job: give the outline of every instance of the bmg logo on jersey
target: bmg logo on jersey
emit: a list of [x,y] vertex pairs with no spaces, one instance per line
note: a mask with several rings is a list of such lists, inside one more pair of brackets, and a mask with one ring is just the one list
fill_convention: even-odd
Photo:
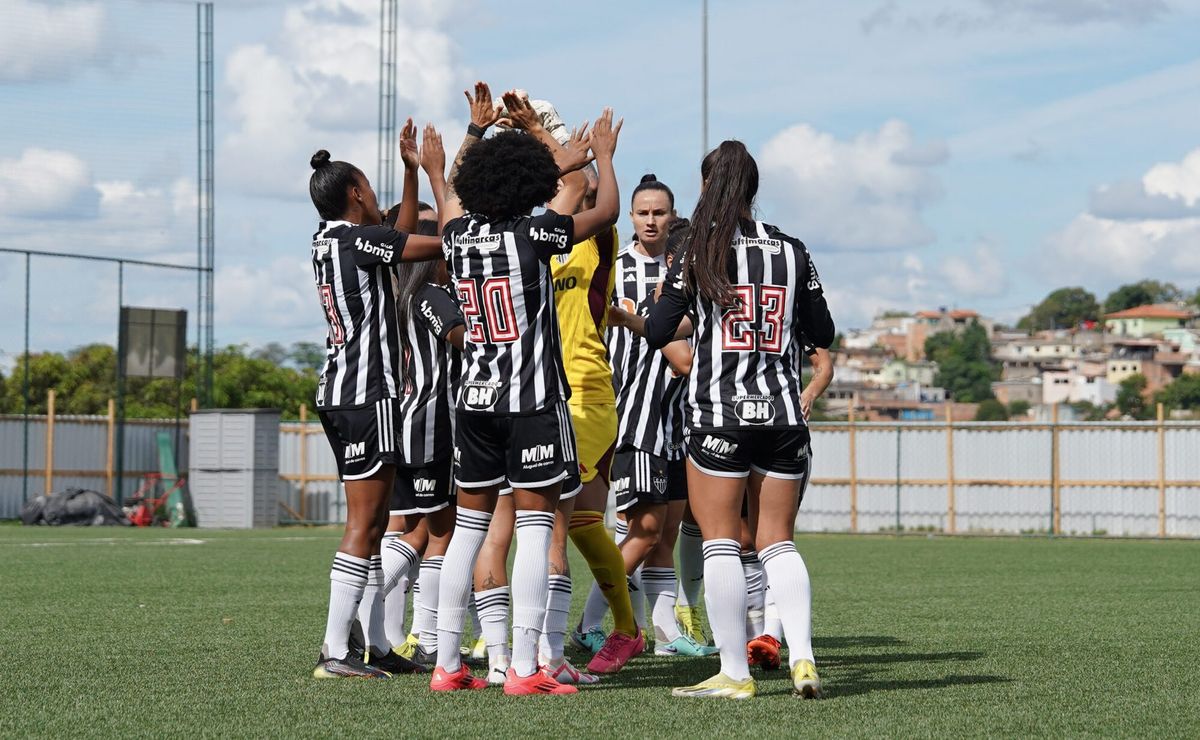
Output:
[[774,401],[772,396],[738,396],[733,399],[734,409],[737,416],[742,422],[750,424],[766,424],[773,421],[775,413]]
[[344,449],[344,462],[357,462],[365,457],[365,442],[347,444]]
[[549,231],[541,227],[530,228],[529,234],[531,239],[542,242],[548,242],[556,244],[561,248],[566,248],[568,238],[566,233],[559,230]]
[[476,410],[485,410],[494,406],[498,397],[498,383],[482,381],[469,381],[463,384],[463,404],[468,408]]
[[374,244],[368,241],[364,241],[361,237],[355,239],[355,245],[357,250],[371,255],[379,257],[386,262],[392,262],[394,251],[392,248]]
[[436,335],[440,337],[442,335],[444,326],[442,320],[434,311],[428,300],[422,300],[419,307],[419,313],[426,319]]
[[552,442],[551,444],[537,445],[527,448],[521,450],[521,463],[524,465],[535,464],[542,464],[548,462],[553,461],[555,457],[555,446]]

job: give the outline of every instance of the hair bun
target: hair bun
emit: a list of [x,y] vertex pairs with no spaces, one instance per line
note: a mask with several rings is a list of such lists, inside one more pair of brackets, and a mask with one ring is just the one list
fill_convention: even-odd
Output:
[[657,179],[654,173],[650,173],[645,175],[640,179],[640,183],[657,182]]
[[317,152],[311,157],[310,162],[311,167],[315,170],[318,170],[330,163],[331,157],[330,153],[326,150],[322,149]]

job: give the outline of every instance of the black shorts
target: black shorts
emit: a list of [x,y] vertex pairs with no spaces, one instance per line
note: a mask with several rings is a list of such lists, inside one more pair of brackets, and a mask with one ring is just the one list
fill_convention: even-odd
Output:
[[336,461],[340,480],[345,481],[364,479],[376,474],[383,465],[396,465],[399,458],[395,448],[395,431],[393,420],[397,415],[399,403],[397,399],[384,399],[372,405],[356,408],[318,410],[318,414]]
[[707,474],[720,477],[745,478],[753,471],[770,477],[789,480],[804,480],[809,471],[809,432],[805,429],[760,429],[700,431],[689,432],[686,443],[687,457],[697,469]]
[[[797,511],[802,503],[802,502],[811,478],[812,460],[812,454],[811,445],[809,445],[808,454],[808,463],[800,480],[800,484],[797,501]],[[741,518],[748,519],[748,492],[743,496],[741,508]]]
[[389,508],[391,515],[427,514],[446,508],[455,500],[451,477],[451,458],[446,458],[420,467],[398,466]]
[[683,460],[671,461],[636,448],[624,446],[614,454],[611,470],[611,489],[615,494],[617,511],[625,511],[637,505],[663,505],[670,501],[687,500],[686,470]]
[[534,489],[558,483],[563,483],[562,495],[568,496],[579,491],[579,473],[573,428],[566,404],[561,401],[553,408],[538,414],[524,416],[488,415],[461,413],[456,416],[455,440],[456,484],[464,489],[479,488],[495,485]]

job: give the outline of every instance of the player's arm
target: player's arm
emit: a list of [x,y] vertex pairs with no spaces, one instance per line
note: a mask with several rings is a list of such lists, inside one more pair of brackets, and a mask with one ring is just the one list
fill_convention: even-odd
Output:
[[465,321],[457,302],[447,291],[430,285],[422,285],[413,297],[413,304],[416,309],[413,314],[416,320],[439,339],[459,349],[464,347]]
[[[638,314],[630,312],[616,305],[609,305],[608,310],[608,321],[610,327],[619,328],[625,328],[640,337],[647,338],[646,329],[646,318]],[[671,342],[682,340],[693,335],[694,329],[690,316],[685,315],[680,321]]]
[[598,175],[596,202],[594,207],[574,215],[574,233],[578,241],[597,235],[615,224],[619,214],[619,192],[613,164],[613,157],[623,119],[614,124],[612,108],[606,108],[596,121],[590,136],[590,149],[595,158]]
[[801,241],[792,240],[799,248],[805,259],[805,264],[801,266],[801,280],[795,306],[798,320],[798,329],[814,348],[828,349],[835,338],[835,326],[830,314],[818,273],[806,248]]
[[411,232],[416,229],[418,217],[419,184],[417,175],[419,159],[416,137],[416,128],[410,116],[402,129],[399,138],[399,149],[404,168],[401,203],[395,225],[398,230]]
[[427,123],[424,129],[420,157],[420,164],[429,181],[436,209],[439,214],[444,211],[446,200],[445,154],[441,136],[432,123]]
[[814,369],[813,375],[801,395],[801,411],[806,420],[809,416],[814,402],[823,395],[833,379],[834,373],[832,358],[828,349],[813,347],[809,357]]
[[681,376],[689,376],[693,362],[693,351],[691,346],[687,341],[680,340],[671,342],[660,350],[675,373]]
[[481,140],[487,128],[494,124],[500,117],[501,106],[493,103],[490,89],[485,82],[479,81],[475,84],[474,95],[469,91],[464,91],[470,107],[471,121],[467,133],[457,154],[449,176],[445,202],[439,213],[440,226],[444,227],[447,222],[464,214],[463,208],[454,190],[454,180],[459,166],[466,152],[476,143]]
[[442,257],[442,244],[441,237],[410,234],[382,225],[356,227],[351,234],[354,259],[357,266],[361,268],[367,268],[379,265],[393,266],[400,262],[413,262],[426,261]]

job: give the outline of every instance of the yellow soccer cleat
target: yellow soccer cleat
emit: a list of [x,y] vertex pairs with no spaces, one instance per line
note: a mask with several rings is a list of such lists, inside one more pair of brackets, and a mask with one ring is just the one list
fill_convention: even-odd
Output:
[[481,636],[474,642],[470,656],[472,660],[481,662],[488,660],[487,643],[485,638]]
[[700,645],[704,645],[708,644],[708,640],[701,629],[698,608],[694,606],[675,606],[674,610],[677,622],[683,633],[690,637]]
[[792,669],[792,677],[795,696],[806,699],[815,699],[820,697],[821,691],[821,682],[813,661],[799,660]]
[[417,646],[419,644],[419,640],[417,636],[410,633],[403,644],[394,648],[394,652],[405,659],[412,660]]
[[693,686],[676,688],[672,690],[672,695],[677,697],[696,698],[715,698],[739,700],[749,699],[755,697],[757,693],[757,686],[753,678],[749,678],[743,681],[736,681],[728,677],[722,672],[713,677]]

